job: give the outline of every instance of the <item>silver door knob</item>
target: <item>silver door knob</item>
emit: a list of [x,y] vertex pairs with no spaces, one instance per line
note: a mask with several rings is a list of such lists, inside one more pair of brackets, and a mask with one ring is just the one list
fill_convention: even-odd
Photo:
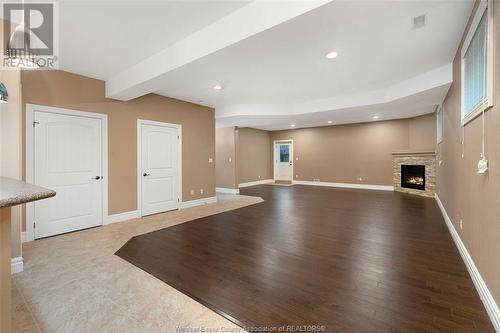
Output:
[[144,172],[143,176],[146,177],[150,175],[151,174],[145,173]]
[[98,180],[102,177],[98,176],[93,177],[92,179]]

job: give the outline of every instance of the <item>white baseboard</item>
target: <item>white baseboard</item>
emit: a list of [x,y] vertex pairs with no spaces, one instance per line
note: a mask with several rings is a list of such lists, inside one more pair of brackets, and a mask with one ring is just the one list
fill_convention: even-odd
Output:
[[394,191],[394,186],[380,185],[359,184],[353,183],[343,183],[327,182],[305,181],[293,181],[293,184],[304,185],[321,186],[332,187],[345,188],[358,189],[377,190],[390,191]]
[[26,231],[21,232],[21,239],[22,243],[24,243],[34,241],[34,231],[32,228],[30,233],[28,230]]
[[108,215],[104,222],[104,225],[110,224],[117,223],[141,217],[141,214],[139,210],[138,210],[126,212],[110,215]]
[[23,272],[23,257],[16,257],[11,259],[11,274],[15,274],[18,273]]
[[[141,213],[138,209],[133,211],[126,212],[110,215],[106,217],[103,222],[103,225],[107,225],[122,222],[133,219],[141,217]],[[185,202],[181,202],[180,207],[181,209],[193,207],[200,205],[216,202],[216,197],[211,197],[205,198]],[[34,240],[32,239],[28,239],[27,232],[22,232],[22,243]]]
[[500,332],[500,310],[475,264],[467,249],[462,241],[437,194],[436,193],[435,198],[445,220],[446,224],[467,268],[477,290],[491,320],[496,332]]
[[265,179],[267,180],[262,180],[249,182],[241,183],[239,184],[239,188],[249,187],[251,186],[260,185],[268,183],[272,183],[275,181],[272,179]]
[[217,198],[214,196],[215,197],[210,197],[193,200],[181,202],[180,205],[180,209],[184,209],[193,207],[217,202]]
[[233,194],[239,194],[239,189],[223,188],[217,187],[216,190],[216,192],[220,193]]

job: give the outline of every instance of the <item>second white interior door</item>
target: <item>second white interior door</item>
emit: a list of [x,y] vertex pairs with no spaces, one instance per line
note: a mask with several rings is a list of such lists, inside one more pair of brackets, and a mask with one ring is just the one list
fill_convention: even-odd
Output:
[[180,172],[179,163],[180,135],[179,128],[175,126],[148,124],[143,123],[140,128],[141,142],[141,163],[140,173],[141,181],[141,202],[142,216],[154,214],[179,208],[180,202]]

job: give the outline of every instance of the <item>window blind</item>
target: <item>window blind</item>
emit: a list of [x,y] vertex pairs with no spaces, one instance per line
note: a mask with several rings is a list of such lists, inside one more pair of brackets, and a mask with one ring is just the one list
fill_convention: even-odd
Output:
[[466,116],[484,103],[487,98],[487,32],[488,20],[487,11],[485,11],[469,45],[464,57],[465,64],[464,69],[464,116]]

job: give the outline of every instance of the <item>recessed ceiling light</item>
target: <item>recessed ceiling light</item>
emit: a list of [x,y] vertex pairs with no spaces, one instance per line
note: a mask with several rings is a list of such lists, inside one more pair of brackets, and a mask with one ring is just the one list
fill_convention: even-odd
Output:
[[291,124],[290,127],[294,128],[296,125],[295,124]]
[[378,115],[374,115],[373,117],[372,115],[372,119],[376,120],[380,118],[379,117]]
[[337,57],[338,55],[339,54],[335,51],[333,51],[328,53],[324,56],[328,59],[333,59]]
[[214,86],[213,89],[217,90],[221,90],[224,88],[219,84],[218,84]]
[[326,123],[331,124],[334,122],[330,120]]

